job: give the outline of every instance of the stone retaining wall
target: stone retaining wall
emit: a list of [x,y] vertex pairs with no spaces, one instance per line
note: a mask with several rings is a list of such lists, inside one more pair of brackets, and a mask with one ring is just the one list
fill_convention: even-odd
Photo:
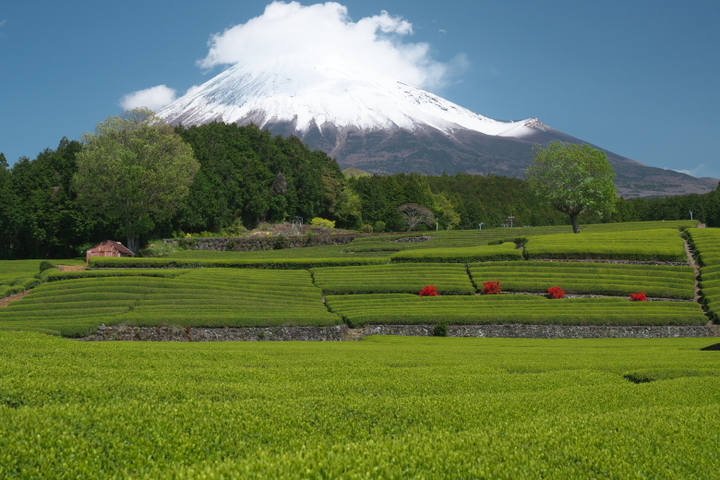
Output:
[[[326,327],[260,327],[238,328],[202,328],[175,326],[149,327],[119,326],[102,326],[98,327],[97,333],[83,340],[90,341],[108,341],[112,340],[133,341],[326,341],[359,340],[366,336],[375,335],[433,336],[435,325],[374,325],[356,329],[350,329],[345,325]],[[720,326],[715,325],[695,326],[579,326],[551,325],[516,325],[451,325],[447,327],[447,336],[455,337],[518,338],[665,338],[688,337],[720,337]]]
[[191,250],[228,251],[261,251],[277,249],[335,245],[345,245],[361,235],[355,234],[353,235],[318,235],[286,236],[282,235],[259,237],[229,238],[204,238],[170,239],[163,240],[167,245],[178,245]]

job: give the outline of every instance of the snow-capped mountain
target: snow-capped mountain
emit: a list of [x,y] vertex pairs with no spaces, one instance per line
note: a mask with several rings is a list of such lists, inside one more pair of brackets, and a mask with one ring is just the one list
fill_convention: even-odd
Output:
[[[297,135],[312,148],[323,150],[338,160],[342,168],[353,167],[376,173],[417,172],[431,174],[467,172],[522,177],[527,166],[531,161],[533,144],[559,140],[575,143],[586,143],[549,127],[533,117],[517,121],[501,121],[480,115],[431,93],[374,72],[365,71],[339,59],[318,63],[267,62],[250,65],[234,65],[157,112],[169,123],[190,126],[218,121],[243,125],[252,123],[282,135]],[[617,172],[620,191],[624,196],[659,195],[711,191],[718,183],[713,179],[699,179],[675,172],[650,167],[608,152]]]

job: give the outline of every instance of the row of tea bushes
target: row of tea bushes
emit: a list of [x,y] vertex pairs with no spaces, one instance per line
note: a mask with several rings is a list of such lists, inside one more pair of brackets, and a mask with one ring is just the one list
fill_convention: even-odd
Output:
[[59,282],[51,282],[37,287],[31,295],[0,310],[0,329],[36,330],[68,336],[83,336],[102,323],[109,325],[124,323],[140,326],[175,325],[191,325],[200,327],[309,325],[324,326],[341,323],[338,316],[329,312],[322,303],[321,291],[313,285],[309,272],[302,270],[273,272],[261,270],[213,269],[199,269],[178,274],[173,278],[151,277],[141,275],[114,277],[82,278]]
[[635,302],[621,298],[594,298],[548,299],[543,296],[525,295],[441,296],[427,297],[405,294],[369,294],[365,295],[334,295],[326,297],[327,304],[332,311],[342,316],[352,328],[370,324],[444,324],[448,325],[521,323],[528,324],[604,325],[701,325],[707,323],[707,318],[697,303],[691,302]]
[[469,247],[432,248],[412,250],[407,250],[392,254],[390,258],[392,262],[419,262],[440,263],[444,262],[455,263],[464,263],[494,261],[518,261],[523,259],[522,250],[518,248],[516,244],[512,242],[506,242],[499,245],[485,245]]
[[[216,259],[199,258],[136,258],[98,257],[91,259],[90,264],[91,268],[140,268],[144,269],[163,268],[244,268],[267,269],[305,269],[332,266],[381,264],[387,263],[387,259],[379,258],[281,258],[267,259],[259,258],[226,256],[222,254],[235,252],[214,252]],[[253,252],[239,252],[243,253],[255,253]]]
[[316,285],[321,288],[324,294],[393,293],[417,293],[424,287],[430,284],[434,285],[440,294],[473,294],[477,291],[468,274],[466,265],[461,263],[441,264],[423,264],[393,264],[366,266],[320,268],[311,270]]
[[716,322],[720,320],[720,229],[698,229],[687,230],[687,236],[696,252],[696,256],[701,267],[700,272],[700,284],[703,302]]
[[519,263],[493,262],[479,263],[468,265],[475,285],[482,285],[484,281],[500,281],[504,291],[527,292],[546,292],[549,287],[561,285],[566,292],[572,294],[586,294],[626,296],[641,290],[651,297],[693,300],[695,293],[695,274],[693,268],[689,266],[647,265],[586,262],[528,261]]
[[604,233],[561,234],[553,235],[531,236],[525,247],[526,257],[530,259],[613,259],[639,261],[687,262],[687,255],[681,234],[677,229],[666,228],[661,229]]
[[[717,352],[700,351],[711,339],[550,340],[370,337],[361,342],[228,342],[199,344],[115,342],[100,344],[73,341],[25,332],[0,332],[1,371],[0,411],[0,478],[177,478],[499,478],[712,478],[720,468],[716,444],[720,401]],[[650,372],[652,381],[638,385],[627,380],[627,376]]]

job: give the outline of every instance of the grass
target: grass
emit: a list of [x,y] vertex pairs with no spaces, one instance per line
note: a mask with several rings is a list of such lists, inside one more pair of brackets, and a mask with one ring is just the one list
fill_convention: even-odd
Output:
[[390,478],[525,478],[712,478],[719,469],[717,420],[720,415],[720,359],[716,352],[700,352],[712,339],[668,339],[544,340],[372,337],[360,342],[233,342],[200,344],[121,342],[85,343],[29,333],[0,332],[0,478],[245,478]]

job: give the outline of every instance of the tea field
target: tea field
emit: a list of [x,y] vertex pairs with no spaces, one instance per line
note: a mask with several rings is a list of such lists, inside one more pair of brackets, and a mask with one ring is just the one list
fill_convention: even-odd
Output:
[[470,478],[527,479],[606,478],[711,479],[720,471],[720,376],[720,351],[701,351],[714,339],[649,339],[561,340],[370,337],[361,342],[243,342],[205,343],[83,342],[28,332],[0,332],[0,478],[116,478],[181,479],[326,478],[341,479]]
[[[507,228],[490,230],[429,232],[360,237],[345,245],[284,249],[251,252],[179,251],[162,258],[93,258],[88,271],[66,272],[52,268],[39,272],[39,261],[0,262],[0,297],[28,290],[31,294],[0,309],[0,330],[29,330],[79,337],[92,333],[100,325],[224,327],[327,326],[345,322],[352,327],[382,324],[486,324],[509,323],[579,325],[703,325],[718,317],[720,236],[715,229],[697,229],[692,222],[644,222],[640,223],[587,225],[581,234],[562,233],[567,227]],[[485,282],[499,282],[501,295],[483,295]],[[701,268],[698,273],[689,262],[685,241],[691,246]],[[551,287],[562,290],[568,298],[542,298]],[[432,285],[440,297],[418,297],[418,291]],[[631,302],[631,295],[639,295],[651,301]]]

